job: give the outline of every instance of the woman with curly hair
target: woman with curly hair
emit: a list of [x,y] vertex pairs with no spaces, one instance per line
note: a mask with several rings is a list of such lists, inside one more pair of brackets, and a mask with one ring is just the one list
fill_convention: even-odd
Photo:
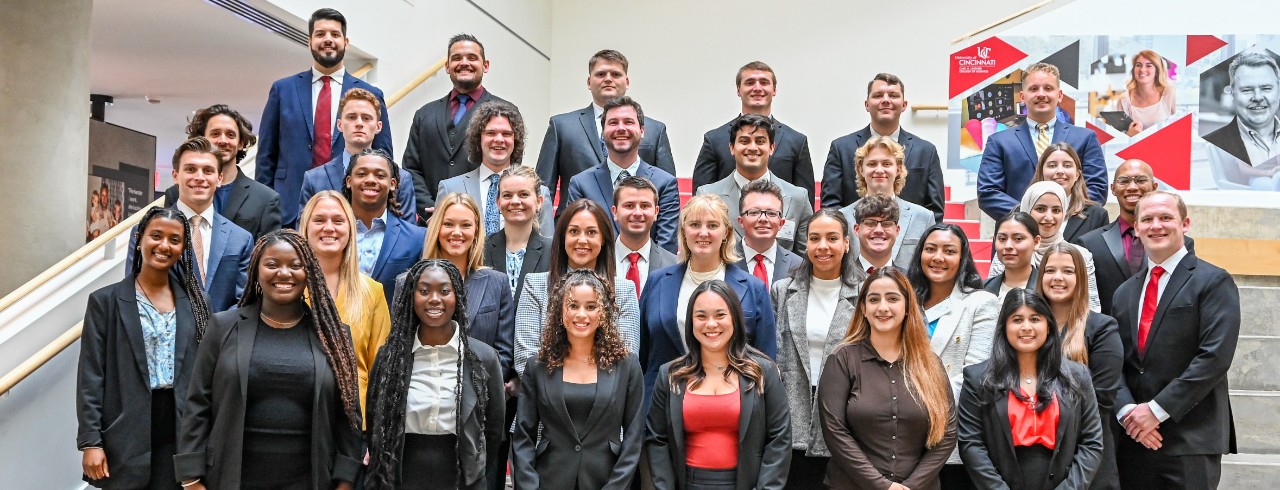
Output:
[[642,392],[643,386],[638,357],[628,352],[617,330],[618,307],[607,281],[590,269],[571,270],[551,295],[547,322],[538,356],[529,360],[523,378],[514,442],[513,471],[517,488],[602,489],[628,489],[636,472],[643,440]]

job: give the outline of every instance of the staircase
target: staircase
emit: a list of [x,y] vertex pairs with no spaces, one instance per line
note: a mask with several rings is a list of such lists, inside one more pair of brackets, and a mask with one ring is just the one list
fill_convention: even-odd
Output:
[[1274,488],[1280,478],[1280,381],[1280,307],[1280,282],[1272,278],[1261,280],[1247,276],[1236,276],[1240,292],[1242,320],[1239,342],[1229,375],[1233,416],[1235,422],[1239,454],[1224,456],[1221,488]]

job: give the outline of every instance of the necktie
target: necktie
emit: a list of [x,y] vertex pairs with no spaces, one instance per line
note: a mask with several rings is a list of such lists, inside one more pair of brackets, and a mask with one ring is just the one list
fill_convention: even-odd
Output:
[[1131,226],[1124,234],[1130,238],[1128,246],[1125,252],[1126,260],[1130,275],[1134,274],[1140,271],[1145,260],[1145,250],[1141,241],[1135,235],[1134,230]]
[[331,159],[333,122],[331,112],[332,105],[331,76],[321,76],[321,88],[315,104],[313,154],[313,168],[323,165]]
[[608,152],[607,147],[605,143],[603,135],[601,135],[599,142],[600,142],[601,153],[607,160],[608,154]]
[[1051,143],[1047,131],[1049,124],[1041,123],[1036,126],[1038,132],[1037,137],[1035,142],[1036,158],[1039,158]]
[[767,271],[765,264],[765,256],[762,254],[757,254],[754,259],[756,263],[753,270],[753,275],[761,280],[767,287],[770,283],[769,282]]
[[867,268],[866,272],[868,276],[873,275],[876,269],[874,266],[871,266]]
[[618,176],[614,182],[615,189],[619,185],[621,181],[631,176],[628,171],[624,169],[620,172]]
[[1151,271],[1151,277],[1146,286],[1137,337],[1137,344],[1140,355],[1145,355],[1146,348],[1150,326],[1153,320],[1157,308],[1158,298],[1158,283],[1165,270],[1157,265]]
[[190,218],[189,223],[192,235],[191,240],[196,260],[196,266],[201,282],[204,282],[205,256],[203,248],[203,233],[201,223],[203,220],[201,215],[195,215]]
[[496,199],[499,192],[498,184],[499,178],[499,174],[492,174],[489,178],[488,194],[486,200],[486,205],[484,213],[484,220],[485,234],[488,235],[499,232],[500,224],[498,207],[496,203]]
[[625,278],[633,282],[638,296],[639,296],[641,288],[640,279],[640,275],[638,266],[638,262],[640,258],[640,254],[637,252],[630,252],[627,257],[630,263],[628,270],[627,270]]
[[468,110],[467,103],[471,98],[465,94],[458,94],[456,98],[458,105],[452,117],[452,123],[456,126],[464,116]]

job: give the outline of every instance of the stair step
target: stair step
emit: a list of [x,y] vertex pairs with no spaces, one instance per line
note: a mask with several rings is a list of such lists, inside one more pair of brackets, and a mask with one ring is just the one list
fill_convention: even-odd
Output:
[[965,202],[955,202],[947,201],[944,205],[944,219],[965,219]]
[[[1246,390],[1263,390],[1280,391],[1280,358],[1275,355],[1280,352],[1280,337],[1272,336],[1260,336],[1240,335],[1238,344],[1229,374],[1230,386],[1235,389]],[[1247,318],[1243,322],[1248,323],[1253,321]]]
[[677,178],[678,190],[682,193],[690,193],[694,192],[693,184],[691,178]]
[[1223,456],[1222,477],[1219,487],[1226,489],[1261,488],[1271,488],[1280,477],[1280,454],[1236,454]]
[[944,186],[944,201],[950,201],[952,193],[951,192],[951,186]]
[[972,240],[971,238],[970,243],[971,254],[975,260],[986,260],[990,261],[992,257],[992,249],[993,245],[991,240]]
[[1280,337],[1280,307],[1280,287],[1239,286],[1242,320],[1241,335],[1275,336]]
[[1275,417],[1280,411],[1280,391],[1261,391],[1231,390],[1232,412],[1236,429],[1238,450],[1245,453],[1280,455],[1280,418]]
[[964,232],[967,238],[973,240],[980,237],[980,222],[977,220],[954,219],[946,218],[943,223],[953,224],[959,226]]
[[977,269],[979,274],[984,280],[987,279],[991,261],[989,259],[985,259],[979,260],[975,258],[975,265]]

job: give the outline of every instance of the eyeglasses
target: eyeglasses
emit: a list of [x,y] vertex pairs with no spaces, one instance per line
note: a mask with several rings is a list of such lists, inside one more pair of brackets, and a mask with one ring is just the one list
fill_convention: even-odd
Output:
[[762,216],[772,219],[778,219],[782,217],[782,212],[775,210],[749,209],[741,213],[740,215],[755,219],[758,219]]
[[1132,184],[1141,186],[1149,184],[1152,180],[1146,176],[1134,177],[1123,176],[1115,178],[1115,185],[1123,187]]
[[898,224],[893,220],[879,220],[872,218],[866,218],[859,222],[861,226],[869,228],[883,227],[885,229],[889,229],[894,227]]

